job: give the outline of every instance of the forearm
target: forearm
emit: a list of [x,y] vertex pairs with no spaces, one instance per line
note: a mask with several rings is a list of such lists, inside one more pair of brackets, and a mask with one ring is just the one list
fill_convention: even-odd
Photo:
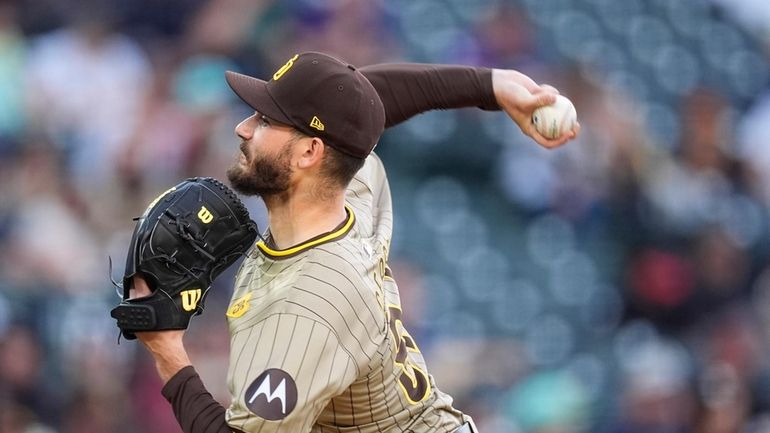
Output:
[[183,345],[182,336],[183,334],[179,331],[164,331],[166,332],[136,333],[155,360],[157,372],[164,383],[168,382],[170,378],[183,368],[192,364]]
[[158,373],[165,385],[162,390],[163,396],[168,400],[179,423],[184,433],[230,433],[235,430],[229,428],[225,420],[225,409],[212,396],[206,389],[200,378],[192,366],[183,343],[183,331],[162,331],[156,332],[136,333],[138,337],[153,356]]
[[238,431],[230,428],[225,419],[225,408],[215,400],[206,389],[199,376],[192,366],[186,366],[180,370],[168,380],[162,390],[163,396],[168,400],[179,423],[184,433],[234,433]]
[[492,84],[492,70],[487,68],[447,65],[413,64],[381,64],[362,67],[361,71],[374,86],[383,102],[386,114],[386,127],[393,126],[420,113],[435,109],[449,109],[467,107],[477,107],[487,110],[500,110]]

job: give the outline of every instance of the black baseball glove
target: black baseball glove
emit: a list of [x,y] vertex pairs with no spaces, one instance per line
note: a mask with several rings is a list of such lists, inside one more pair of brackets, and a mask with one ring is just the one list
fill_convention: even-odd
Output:
[[[186,329],[192,316],[203,312],[204,301],[212,281],[251,247],[258,236],[257,225],[250,218],[247,210],[236,195],[224,184],[213,178],[190,178],[166,191],[153,201],[138,220],[129,246],[122,288],[122,302],[110,312],[126,339],[136,339],[135,332],[161,330]],[[150,296],[129,300],[133,277],[139,273],[146,281],[152,292]]]

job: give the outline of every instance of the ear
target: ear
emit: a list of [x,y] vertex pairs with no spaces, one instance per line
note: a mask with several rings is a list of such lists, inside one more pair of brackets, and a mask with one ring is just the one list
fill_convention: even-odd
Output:
[[325,144],[322,139],[315,137],[309,137],[303,140],[300,146],[301,150],[297,163],[299,168],[309,168],[321,164],[325,151]]

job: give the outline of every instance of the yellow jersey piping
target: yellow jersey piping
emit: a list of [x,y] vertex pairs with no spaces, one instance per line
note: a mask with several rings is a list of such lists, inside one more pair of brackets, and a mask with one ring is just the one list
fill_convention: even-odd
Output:
[[264,241],[260,240],[256,245],[264,254],[272,258],[286,258],[291,257],[318,245],[336,240],[345,236],[350,231],[354,224],[355,220],[355,215],[350,207],[346,205],[345,208],[347,212],[348,216],[347,220],[338,228],[330,232],[326,233],[295,246],[284,250],[279,250],[273,249],[266,245]]

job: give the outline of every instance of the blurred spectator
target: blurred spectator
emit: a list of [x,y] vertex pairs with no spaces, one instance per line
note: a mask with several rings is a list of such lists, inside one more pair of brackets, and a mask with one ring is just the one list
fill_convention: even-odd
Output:
[[46,431],[42,423],[56,423],[62,396],[55,391],[55,386],[46,382],[43,376],[43,358],[40,343],[30,329],[18,325],[9,329],[0,341],[0,410],[0,432],[21,432],[26,433]]
[[37,145],[30,144],[13,169],[15,175],[14,184],[13,221],[7,245],[9,249],[2,253],[2,271],[8,281],[19,287],[35,290],[54,288],[71,292],[91,290],[99,284],[104,275],[105,262],[100,259],[98,246],[95,241],[93,230],[85,224],[88,215],[79,197],[67,182],[61,180],[65,177],[61,169],[57,150],[43,142]]
[[479,48],[482,54],[481,63],[492,65],[522,65],[531,60],[535,49],[534,35],[532,27],[522,10],[506,3],[496,10],[490,7],[488,12],[484,14],[486,19],[478,24],[479,42]]
[[[164,58],[160,59],[160,72],[154,75],[154,81],[142,105],[141,114],[137,120],[138,125],[121,150],[122,154],[115,160],[125,186],[131,189],[141,186],[173,184],[181,178],[192,176],[209,138],[209,134],[215,121],[225,113],[225,106],[230,100],[230,92],[221,78],[225,70],[236,68],[233,64],[222,58],[201,55],[184,60],[182,64],[176,65]],[[160,58],[167,55],[173,57],[174,53],[161,53]],[[148,191],[149,196],[159,191]]]
[[54,430],[40,423],[34,415],[25,407],[19,404],[13,399],[0,395],[0,433],[54,433]]
[[712,365],[704,372],[701,383],[702,405],[696,425],[696,430],[700,433],[724,433],[743,432],[746,426],[751,406],[750,394],[745,382],[738,378],[735,369],[725,363],[721,365]]
[[661,250],[654,248],[645,248],[638,252],[629,265],[628,285],[631,290],[629,305],[647,316],[662,322],[670,323],[679,319],[683,312],[683,305],[691,298],[696,287],[693,265],[687,258],[674,252]]
[[720,206],[730,201],[735,185],[731,184],[731,177],[741,167],[733,167],[734,163],[725,151],[734,144],[726,141],[725,131],[730,127],[724,124],[725,101],[709,91],[694,92],[685,100],[682,112],[683,123],[682,128],[685,132],[682,137],[680,156],[677,160],[671,155],[667,155],[662,159],[654,162],[644,177],[644,190],[654,212],[652,224],[665,230],[670,230],[672,235],[691,236],[705,226],[718,221]]
[[118,150],[136,128],[143,97],[150,84],[149,64],[143,51],[133,40],[115,32],[111,26],[114,20],[108,5],[94,2],[74,10],[73,24],[37,37],[32,41],[27,68],[29,88],[28,98],[30,118],[36,119],[38,132],[42,132],[63,151],[67,169],[66,173],[82,191],[90,191],[103,182],[108,182],[118,160]]
[[692,375],[686,353],[678,343],[656,337],[621,354],[622,383],[619,418],[608,431],[614,433],[685,433],[694,431],[693,424],[695,417],[696,396],[691,384]]

